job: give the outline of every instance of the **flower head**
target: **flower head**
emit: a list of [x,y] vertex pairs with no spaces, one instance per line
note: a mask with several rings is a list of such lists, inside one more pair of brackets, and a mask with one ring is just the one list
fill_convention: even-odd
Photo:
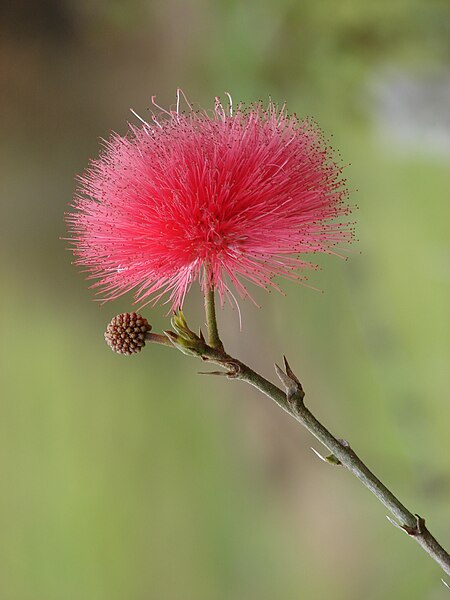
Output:
[[341,168],[333,159],[331,148],[325,145],[321,132],[313,122],[288,115],[283,106],[280,110],[271,102],[266,109],[261,103],[250,105],[226,110],[217,98],[212,112],[188,110],[185,114],[175,110],[154,115],[152,124],[131,125],[127,136],[113,134],[99,158],[92,161],[82,178],[74,202],[74,212],[66,216],[76,263],[87,270],[104,300],[111,300],[131,290],[135,291],[136,301],[141,303],[160,299],[166,293],[173,309],[180,308],[192,283],[197,279],[204,289],[213,284],[222,300],[233,295],[232,286],[242,296],[249,295],[245,286],[248,282],[264,287],[279,287],[273,280],[275,275],[304,280],[303,269],[314,267],[300,257],[314,253],[335,253],[335,245],[352,238],[351,229],[345,219],[350,210],[345,202],[347,194]]

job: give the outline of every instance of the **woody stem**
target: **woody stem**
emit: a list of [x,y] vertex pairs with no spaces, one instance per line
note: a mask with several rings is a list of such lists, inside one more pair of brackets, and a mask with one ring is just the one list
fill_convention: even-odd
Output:
[[450,576],[450,556],[426,527],[424,519],[413,513],[403,505],[401,501],[389,490],[364,463],[347,442],[337,439],[310,411],[303,402],[304,393],[297,379],[291,382],[298,383],[297,392],[292,396],[285,392],[240,361],[227,354],[224,349],[218,333],[214,304],[214,290],[211,286],[205,295],[205,301],[209,339],[209,344],[201,353],[202,358],[226,368],[228,372],[228,376],[248,383],[270,398],[281,408],[302,425],[332,453],[335,464],[339,464],[347,468],[366,488],[370,490],[398,521],[397,525],[422,547],[422,549]]
[[338,463],[344,466],[355,476],[359,479],[396,518],[399,522],[399,526],[424,549],[423,550],[450,576],[450,556],[434,537],[427,528],[423,519],[410,512],[391,491],[387,488],[365,464],[348,444],[337,439],[317,419],[303,403],[303,397],[287,400],[286,393],[247,366],[239,361],[239,368],[235,378],[245,381],[256,388],[271,399],[301,424],[315,437],[338,459]]

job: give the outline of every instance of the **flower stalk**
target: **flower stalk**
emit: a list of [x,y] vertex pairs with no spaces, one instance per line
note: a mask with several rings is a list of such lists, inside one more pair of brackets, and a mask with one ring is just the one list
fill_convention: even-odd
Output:
[[221,340],[220,340],[217,323],[215,305],[215,290],[213,284],[209,282],[205,295],[205,307],[208,335],[208,344],[211,348],[223,350],[223,345]]
[[154,343],[171,347],[173,347],[173,344],[167,336],[165,335],[153,333],[152,334],[151,332],[146,334],[145,338],[146,342]]

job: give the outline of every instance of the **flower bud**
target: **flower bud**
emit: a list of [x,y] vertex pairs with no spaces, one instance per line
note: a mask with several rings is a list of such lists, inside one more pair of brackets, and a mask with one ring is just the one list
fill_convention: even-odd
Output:
[[108,325],[104,336],[107,343],[114,352],[121,354],[129,355],[140,352],[145,345],[145,340],[146,334],[151,330],[151,326],[145,318],[134,312],[130,313],[123,313],[114,317]]

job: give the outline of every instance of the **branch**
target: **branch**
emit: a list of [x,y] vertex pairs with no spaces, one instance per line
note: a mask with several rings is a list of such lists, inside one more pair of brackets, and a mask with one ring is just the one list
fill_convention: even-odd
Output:
[[218,334],[214,306],[214,290],[210,287],[205,298],[210,345],[206,344],[202,335],[198,336],[189,329],[182,313],[173,317],[172,324],[177,332],[165,332],[167,341],[162,336],[147,333],[146,340],[158,343],[171,344],[186,354],[195,356],[224,368],[225,372],[213,372],[212,375],[225,375],[229,378],[243,381],[253,386],[271,399],[281,408],[301,424],[330,451],[332,455],[323,459],[332,464],[345,466],[366,488],[368,488],[398,521],[387,518],[419,544],[425,552],[450,576],[450,556],[426,527],[424,519],[408,510],[400,501],[376,476],[365,464],[351,447],[347,441],[335,438],[304,404],[305,393],[299,380],[284,358],[284,372],[279,366],[275,365],[276,372],[284,387],[284,391],[240,361],[226,353]]
[[304,404],[304,394],[301,384],[292,372],[285,359],[286,374],[277,366],[277,372],[282,380],[286,391],[283,391],[240,361],[226,354],[209,348],[201,357],[228,369],[228,378],[237,379],[248,383],[270,398],[281,408],[300,423],[333,454],[327,458],[327,462],[343,465],[368,488],[399,522],[398,526],[420,545],[431,558],[436,561],[445,572],[450,575],[450,556],[429,531],[426,526],[424,519],[409,511],[391,491],[383,484],[358,456],[346,441],[335,438],[317,419]]
[[419,544],[441,567],[450,576],[450,556],[428,530],[422,517],[409,511],[400,501],[375,475],[364,463],[345,440],[338,440],[317,419],[304,404],[304,392],[300,382],[291,369],[286,359],[284,359],[285,372],[275,364],[276,372],[283,384],[285,392],[241,362],[226,353],[219,338],[214,307],[214,289],[211,287],[205,296],[205,302],[210,339],[219,344],[205,347],[201,353],[202,360],[207,360],[226,368],[228,377],[249,383],[271,399],[301,424],[333,454],[325,460],[331,463],[344,466],[370,490],[398,521],[397,525]]
[[293,385],[289,373],[289,366],[285,360],[287,376],[291,381],[291,386],[286,388],[286,393],[266,380],[247,366],[242,365],[241,371],[237,378],[248,382],[273,400],[300,423],[330,451],[336,460],[331,462],[345,466],[348,470],[360,480],[396,518],[400,523],[399,527],[417,542],[441,567],[446,573],[450,575],[450,556],[429,531],[425,525],[425,520],[417,515],[410,512],[400,501],[374,474],[358,456],[346,441],[336,439],[317,419],[303,403],[304,394],[300,385],[292,394]]

